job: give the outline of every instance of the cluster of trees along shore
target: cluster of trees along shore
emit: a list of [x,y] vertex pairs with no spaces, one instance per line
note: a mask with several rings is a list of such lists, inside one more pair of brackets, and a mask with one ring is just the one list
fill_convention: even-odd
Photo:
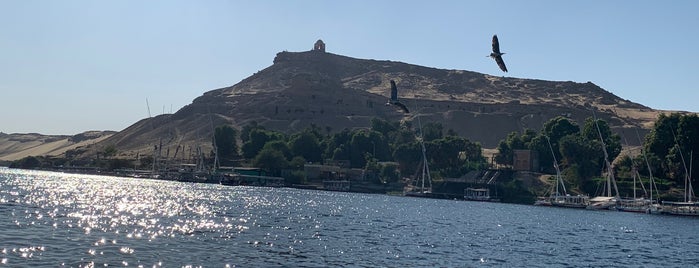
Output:
[[[290,135],[266,129],[255,123],[244,126],[240,131],[228,125],[222,125],[215,128],[214,143],[221,165],[238,165],[242,163],[263,169],[273,176],[281,176],[283,170],[287,180],[292,183],[304,183],[303,169],[304,163],[346,162],[353,168],[362,168],[378,174],[376,183],[389,183],[416,176],[422,160],[420,137],[424,142],[432,179],[438,182],[446,178],[457,178],[473,170],[480,170],[493,167],[483,155],[481,145],[458,135],[451,129],[444,131],[442,124],[432,122],[422,125],[422,134],[412,121],[392,122],[374,117],[369,128],[364,129],[344,130],[332,134],[330,128],[322,129],[313,125],[305,130]],[[631,190],[634,170],[638,170],[646,184],[651,173],[667,199],[675,199],[668,189],[684,187],[684,177],[699,164],[691,160],[694,151],[699,152],[699,117],[695,114],[684,114],[674,113],[669,115],[660,114],[649,134],[644,137],[622,137],[612,132],[605,120],[588,118],[581,127],[573,120],[560,116],[547,121],[539,132],[529,129],[511,133],[499,143],[494,161],[502,169],[509,169],[513,163],[513,150],[526,149],[538,152],[541,173],[555,174],[552,152],[557,160],[566,184],[574,192],[596,195],[602,185],[605,161],[599,132],[604,141],[622,195],[632,195]],[[116,159],[117,148],[109,146],[103,150],[103,160],[91,163],[107,169],[142,167],[147,169],[152,162],[152,158],[141,158],[135,166],[134,159]],[[12,163],[11,167],[28,168],[58,164],[71,160],[63,159],[52,159],[28,157]],[[630,154],[619,157],[626,139],[642,139],[642,146]],[[520,184],[509,188],[522,188]],[[530,196],[541,193],[529,192]],[[499,182],[507,184],[517,181]]]
[[[214,136],[218,155],[222,165],[233,163],[242,159],[248,161],[252,166],[261,168],[276,176],[280,176],[282,170],[290,170],[302,171],[305,163],[346,162],[350,168],[362,168],[377,174],[377,182],[386,183],[396,182],[405,177],[412,177],[418,170],[422,161],[422,154],[418,136],[424,140],[432,178],[437,180],[447,177],[459,177],[469,171],[486,168],[487,164],[480,145],[457,135],[453,130],[449,130],[444,134],[443,126],[438,123],[428,123],[422,126],[422,133],[408,121],[400,122],[391,122],[374,117],[370,127],[365,129],[345,130],[331,134],[329,129],[323,130],[313,125],[300,132],[289,135],[267,129],[254,123],[241,128],[239,135],[235,129],[227,125],[216,127]],[[242,145],[238,150],[237,143]]]
[[[698,164],[691,161],[694,150],[699,152],[699,117],[695,114],[686,115],[675,113],[669,115],[660,114],[652,129],[646,136],[622,137],[612,132],[605,121],[598,119],[596,124],[594,118],[587,118],[581,128],[575,122],[564,117],[556,117],[546,122],[540,132],[526,130],[521,133],[511,132],[505,140],[501,141],[497,148],[499,152],[495,159],[497,163],[508,165],[512,164],[513,150],[520,149],[528,149],[538,152],[540,165],[544,173],[555,174],[552,152],[555,156],[566,184],[576,192],[594,195],[599,194],[604,180],[605,155],[600,138],[601,134],[610,162],[622,196],[632,196],[635,169],[646,186],[651,174],[661,192],[661,199],[677,199],[679,188],[684,188],[685,178]],[[622,142],[626,143],[630,138],[641,139],[642,146],[621,156]],[[667,191],[674,187],[674,192]],[[547,144],[547,136],[551,145]]]

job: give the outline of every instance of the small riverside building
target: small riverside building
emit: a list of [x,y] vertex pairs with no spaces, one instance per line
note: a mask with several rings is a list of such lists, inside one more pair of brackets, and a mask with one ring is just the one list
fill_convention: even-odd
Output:
[[539,171],[539,157],[537,152],[530,150],[513,150],[513,170],[518,171]]

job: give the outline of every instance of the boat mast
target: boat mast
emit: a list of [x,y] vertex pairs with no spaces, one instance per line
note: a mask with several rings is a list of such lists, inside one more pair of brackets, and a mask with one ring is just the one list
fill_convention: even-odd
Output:
[[607,197],[612,197],[611,188],[612,184],[613,184],[617,199],[619,197],[619,193],[617,185],[614,177],[613,170],[609,161],[609,157],[604,140],[602,136],[598,121],[595,114],[593,109],[593,116],[599,137],[602,144],[602,148],[604,153],[605,163],[608,175],[607,176]]
[[647,157],[645,151],[643,147],[643,142],[642,142],[639,134],[637,128],[636,130],[636,134],[640,144],[642,145],[641,148],[641,152],[643,156],[648,170],[649,176],[649,180],[650,194],[649,198],[652,203],[653,197],[653,189],[655,188],[656,192],[658,191],[657,186],[654,181],[652,174],[652,170]]
[[429,184],[428,188],[431,193],[432,185],[431,176],[429,170],[427,157],[426,159],[426,149],[424,143],[424,138],[423,131],[421,126],[421,122],[419,113],[417,117],[418,121],[419,130],[420,132],[419,139],[421,146],[423,162],[421,188],[421,192],[425,193],[425,177],[427,177],[428,184]]
[[556,171],[556,185],[555,192],[557,196],[560,195],[559,186],[562,187],[563,191],[563,195],[567,195],[567,190],[566,190],[564,182],[562,180],[559,167],[557,161],[556,157],[551,145],[550,140],[548,136],[544,136],[547,138],[547,142],[551,151],[554,162],[554,167]]
[[689,174],[687,178],[688,183],[689,187],[688,199],[689,202],[693,202],[693,198],[694,194],[692,185],[691,181],[692,175],[692,171],[693,155],[693,151],[691,151],[690,154],[690,161]]
[[209,113],[210,126],[212,131],[213,148],[214,154],[214,161],[213,165],[212,172],[215,172],[220,166],[219,158],[218,153],[217,143],[215,134],[215,130],[213,122],[212,115],[207,105],[207,109]]
[[[673,129],[671,128],[671,132],[675,141],[675,146],[677,146],[682,162],[685,173],[685,180],[684,191],[685,189],[684,198],[684,202],[691,202],[693,193],[693,190],[691,185],[690,178],[691,174],[690,173],[687,169],[687,167],[682,151],[681,147],[680,147],[676,136]],[[692,157],[691,155],[693,152],[693,150],[690,154],[690,165],[691,163]],[[691,166],[690,169],[691,171]]]
[[632,169],[633,169],[633,187],[633,198],[635,201],[637,197],[636,192],[636,186],[637,170],[634,164],[631,165],[633,165]]

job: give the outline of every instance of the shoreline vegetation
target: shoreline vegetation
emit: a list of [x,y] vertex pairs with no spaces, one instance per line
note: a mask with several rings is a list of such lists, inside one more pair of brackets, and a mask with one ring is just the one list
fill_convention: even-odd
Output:
[[313,126],[292,135],[269,130],[253,122],[239,130],[227,125],[216,126],[212,143],[214,150],[207,152],[197,148],[188,154],[170,156],[169,148],[154,146],[153,154],[128,158],[113,145],[105,147],[91,158],[77,158],[78,153],[66,152],[65,157],[28,157],[3,164],[13,168],[46,170],[72,173],[108,175],[236,185],[281,186],[297,188],[386,194],[404,193],[416,177],[422,161],[420,142],[424,142],[425,152],[433,185],[428,198],[464,199],[466,188],[487,190],[489,195],[508,203],[533,204],[539,196],[545,196],[555,180],[554,159],[558,159],[562,177],[570,193],[597,196],[603,191],[606,174],[602,171],[605,164],[605,157],[609,157],[621,197],[648,196],[634,187],[637,173],[642,184],[652,175],[659,192],[658,201],[682,201],[682,185],[695,183],[691,173],[696,161],[691,161],[694,151],[699,151],[699,118],[694,114],[660,114],[648,136],[636,138],[643,142],[641,148],[622,148],[622,141],[634,137],[623,137],[613,132],[604,120],[588,118],[582,127],[569,118],[558,116],[544,123],[540,131],[526,129],[521,132],[513,132],[499,143],[494,153],[486,154],[481,145],[459,136],[451,129],[445,131],[441,124],[430,122],[417,129],[412,121],[392,122],[376,118],[372,119],[370,128],[350,130],[346,129],[336,133]]

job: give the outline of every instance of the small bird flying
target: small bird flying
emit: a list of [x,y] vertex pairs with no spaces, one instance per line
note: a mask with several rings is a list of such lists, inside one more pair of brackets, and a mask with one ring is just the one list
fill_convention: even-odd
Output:
[[497,35],[493,35],[492,42],[492,53],[488,56],[494,59],[501,70],[505,72],[508,72],[505,64],[501,56],[505,54],[500,52],[499,43]]

